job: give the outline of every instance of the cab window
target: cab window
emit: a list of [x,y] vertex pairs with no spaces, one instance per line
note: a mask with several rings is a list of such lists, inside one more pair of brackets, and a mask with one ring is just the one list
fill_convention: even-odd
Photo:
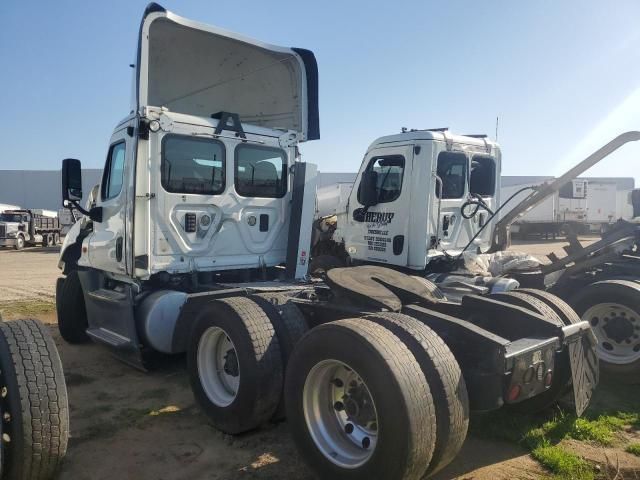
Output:
[[[378,203],[387,203],[392,202],[399,198],[402,189],[403,177],[405,166],[405,158],[400,155],[391,155],[389,156],[381,156],[372,158],[367,165],[365,172],[372,171],[376,173],[376,186]],[[362,204],[360,189],[358,191],[358,201]]]
[[438,157],[437,170],[437,175],[442,181],[442,193],[436,184],[436,195],[443,199],[455,199],[462,198],[465,193],[467,174],[467,165],[468,161],[467,157],[464,153],[454,152],[441,152]]
[[491,197],[495,195],[496,181],[496,163],[493,157],[481,155],[474,155],[471,162],[470,185],[470,192],[485,197]]
[[280,198],[286,194],[286,155],[282,149],[242,144],[236,147],[235,154],[235,189],[238,194],[245,197],[255,197]]
[[126,145],[124,141],[111,145],[108,155],[106,164],[103,175],[101,196],[102,200],[108,200],[118,196],[122,189],[124,173]]
[[172,193],[213,195],[223,193],[225,186],[225,155],[224,144],[216,140],[204,138],[194,138],[181,135],[168,135],[163,138],[162,145],[161,172],[161,184],[166,191]]

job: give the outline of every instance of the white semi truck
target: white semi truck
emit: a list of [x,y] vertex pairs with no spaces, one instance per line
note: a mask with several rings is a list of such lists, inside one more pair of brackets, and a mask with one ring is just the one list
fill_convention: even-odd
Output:
[[[599,379],[592,329],[559,299],[537,290],[510,295],[470,294],[458,301],[448,301],[432,282],[391,269],[368,265],[330,270],[324,281],[307,278],[315,200],[316,166],[300,161],[300,143],[319,138],[318,77],[314,54],[308,50],[275,46],[182,18],[151,3],[142,18],[135,67],[135,101],[130,115],[117,124],[109,144],[102,181],[85,208],[78,204],[82,196],[80,161],[63,160],[62,189],[64,202],[85,214],[66,235],[59,260],[64,276],[57,281],[58,324],[63,338],[70,342],[94,341],[109,348],[124,361],[144,369],[155,353],[186,353],[193,395],[218,429],[235,435],[285,415],[303,457],[325,479],[417,479],[433,474],[455,458],[466,436],[469,411],[487,411],[504,407],[530,411],[548,407],[569,390],[579,414],[583,412]],[[446,150],[452,139],[441,142],[415,135],[380,147],[366,160],[362,198],[350,237],[354,255],[399,255],[408,262],[419,262],[405,217],[411,201],[401,186],[435,167],[429,161],[435,152],[444,151],[443,190],[439,217],[449,222],[440,234],[452,247],[478,230],[479,214],[470,229],[458,220],[457,198],[467,158]],[[477,154],[479,195],[493,190],[499,169],[500,153],[491,142],[477,139],[464,143],[465,152]],[[401,208],[383,211],[371,204],[375,188],[378,203]],[[427,197],[435,185],[419,189]]]
[[523,215],[542,210],[559,198],[558,193],[570,187],[574,191],[563,196],[584,197],[584,182],[577,188],[573,179],[625,144],[640,140],[640,132],[627,132],[617,137],[560,177],[539,185],[526,185],[513,188],[505,198],[500,188],[500,150],[498,145],[484,137],[457,136],[441,130],[414,130],[380,138],[370,144],[350,193],[340,195],[330,188],[322,193],[322,209],[330,214],[317,220],[315,227],[312,270],[324,270],[345,265],[380,264],[426,276],[438,282],[444,289],[444,283],[454,281],[458,290],[461,283],[473,290],[481,286],[494,291],[498,288],[514,288],[516,284],[504,283],[509,279],[518,281],[521,286],[542,289],[559,296],[569,302],[583,318],[591,323],[598,339],[597,349],[604,369],[626,381],[638,382],[640,378],[640,231],[637,193],[627,196],[635,198],[634,221],[621,220],[612,225],[603,239],[585,248],[573,236],[564,258],[551,257],[551,265],[537,265],[497,275],[472,275],[466,267],[464,254],[504,253],[510,243],[510,227]]

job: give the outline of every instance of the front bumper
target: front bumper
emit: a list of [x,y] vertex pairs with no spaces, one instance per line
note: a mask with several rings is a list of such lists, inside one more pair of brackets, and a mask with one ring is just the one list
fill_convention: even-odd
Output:
[[14,238],[0,238],[0,247],[5,246],[5,247],[10,246],[12,247],[16,245],[16,239]]

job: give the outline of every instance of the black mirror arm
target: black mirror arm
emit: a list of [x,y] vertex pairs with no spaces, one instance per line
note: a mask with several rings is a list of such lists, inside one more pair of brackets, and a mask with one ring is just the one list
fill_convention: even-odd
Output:
[[78,202],[74,200],[68,201],[81,213],[86,216],[88,216],[91,220],[99,223],[102,222],[102,207],[93,207],[89,210],[87,210],[81,206]]

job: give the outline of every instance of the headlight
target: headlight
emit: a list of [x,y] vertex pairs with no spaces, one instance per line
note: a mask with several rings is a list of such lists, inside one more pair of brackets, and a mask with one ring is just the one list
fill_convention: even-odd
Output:
[[17,232],[8,232],[7,235],[7,237],[12,238],[16,238],[17,236]]

